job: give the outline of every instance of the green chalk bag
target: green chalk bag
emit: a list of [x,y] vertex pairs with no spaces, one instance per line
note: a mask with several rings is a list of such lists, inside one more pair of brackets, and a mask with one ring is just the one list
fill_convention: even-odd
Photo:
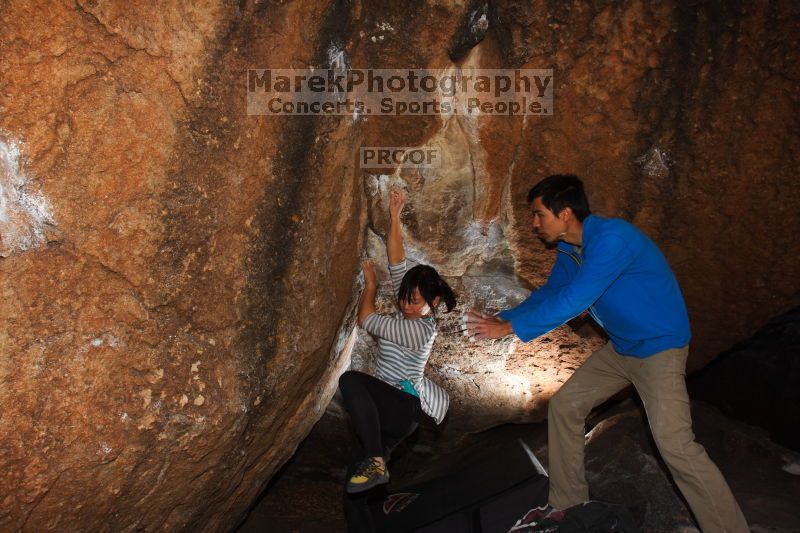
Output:
[[409,380],[403,380],[399,382],[399,384],[403,391],[414,396],[419,397],[419,395],[417,391]]

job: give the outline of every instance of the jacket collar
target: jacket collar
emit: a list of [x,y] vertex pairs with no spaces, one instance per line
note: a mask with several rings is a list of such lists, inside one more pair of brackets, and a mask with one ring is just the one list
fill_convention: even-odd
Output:
[[590,214],[582,221],[582,243],[580,247],[563,241],[560,241],[556,247],[560,250],[569,253],[575,252],[577,248],[584,249],[594,236],[597,233],[599,224],[602,219],[594,215]]
[[590,214],[583,220],[582,225],[582,246],[584,249],[596,234],[599,228],[600,223],[602,219],[594,215]]

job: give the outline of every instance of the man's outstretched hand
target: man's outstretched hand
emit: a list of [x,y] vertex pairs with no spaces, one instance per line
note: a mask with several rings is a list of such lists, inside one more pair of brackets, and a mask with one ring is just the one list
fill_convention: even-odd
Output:
[[503,320],[496,316],[487,314],[473,309],[466,314],[466,326],[469,334],[477,340],[493,339],[497,339],[513,333],[511,323]]

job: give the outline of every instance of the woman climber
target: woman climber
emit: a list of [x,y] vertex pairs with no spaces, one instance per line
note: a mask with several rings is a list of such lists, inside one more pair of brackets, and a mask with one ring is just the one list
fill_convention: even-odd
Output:
[[405,203],[405,192],[394,190],[389,193],[390,228],[386,244],[392,286],[397,296],[400,311],[392,316],[377,314],[375,306],[377,283],[373,264],[369,261],[362,262],[365,284],[358,308],[358,324],[376,338],[378,350],[375,359],[375,376],[355,371],[347,371],[340,377],[339,386],[363,454],[347,484],[347,493],[358,493],[387,482],[389,475],[386,464],[392,449],[415,430],[422,412],[433,418],[438,425],[444,417],[450,403],[447,393],[423,375],[437,331],[435,310],[440,303],[444,303],[448,312],[456,305],[454,292],[431,266],[419,265],[407,270],[401,230],[400,214]]

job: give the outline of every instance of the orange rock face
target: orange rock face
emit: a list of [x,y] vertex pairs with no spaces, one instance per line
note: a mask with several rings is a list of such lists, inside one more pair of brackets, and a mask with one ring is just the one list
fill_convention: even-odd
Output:
[[[0,182],[3,192],[0,327],[0,441],[0,529],[5,531],[132,530],[224,530],[233,526],[276,468],[286,460],[320,414],[341,363],[333,349],[352,291],[360,229],[360,184],[347,161],[357,147],[357,136],[345,120],[284,119],[246,116],[244,90],[247,68],[289,66],[290,61],[318,62],[327,5],[228,6],[212,2],[156,8],[144,2],[8,3],[0,15],[0,60],[3,88],[0,95]],[[294,35],[278,42],[276,34]]]
[[[524,195],[535,180],[552,173],[572,172],[584,177],[593,210],[600,215],[625,217],[647,232],[662,248],[679,280],[688,305],[693,331],[690,368],[702,365],[736,341],[749,336],[770,317],[787,309],[798,299],[798,263],[784,251],[795,247],[795,229],[800,227],[800,188],[793,185],[792,170],[797,160],[798,59],[797,10],[788,3],[734,8],[730,6],[687,6],[677,2],[651,6],[641,1],[595,8],[568,3],[548,12],[542,4],[531,8],[514,3],[498,9],[503,58],[511,64],[554,67],[556,108],[552,119],[536,121],[524,128],[510,181],[516,211],[525,213]],[[523,230],[517,243],[522,255],[540,246]]]
[[[450,158],[438,174],[388,170],[408,186],[415,211],[406,217],[409,241],[468,290],[499,264],[510,280],[515,270],[535,285],[542,282],[552,259],[531,237],[523,197],[534,181],[550,173],[570,171],[584,176],[596,213],[630,218],[661,244],[682,283],[692,315],[698,363],[752,332],[760,323],[796,302],[798,272],[792,251],[798,226],[797,150],[797,49],[791,4],[742,9],[630,3],[605,7],[511,3],[474,10],[464,4],[430,3],[411,10],[405,2],[194,2],[154,7],[145,1],[10,2],[0,10],[0,488],[0,529],[37,531],[104,530],[229,530],[320,416],[347,361],[345,346],[352,327],[353,282],[366,225],[381,234],[381,206],[364,190],[371,177],[356,162],[359,146],[435,146]],[[346,54],[353,66],[380,68],[554,68],[556,108],[552,117],[261,117],[246,115],[246,69],[327,67],[332,51]],[[509,416],[502,401],[491,405],[482,418],[524,419],[520,411],[538,405],[534,397],[515,403]],[[481,255],[477,242],[497,234],[498,257]],[[444,371],[457,361],[452,354],[434,365]],[[481,367],[479,349],[469,363],[470,373]]]

